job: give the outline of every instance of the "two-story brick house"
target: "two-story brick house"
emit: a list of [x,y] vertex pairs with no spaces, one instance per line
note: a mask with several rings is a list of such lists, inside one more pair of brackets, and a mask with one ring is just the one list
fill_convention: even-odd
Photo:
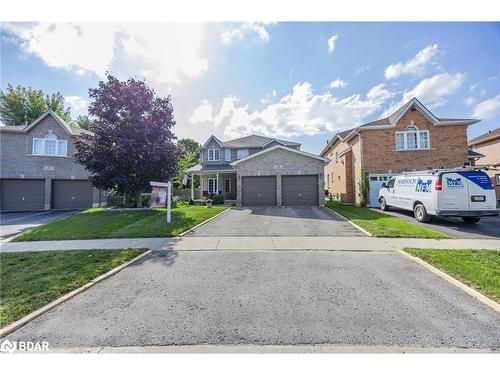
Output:
[[323,167],[327,159],[300,150],[300,144],[293,142],[254,135],[227,141],[222,141],[212,135],[200,149],[200,164],[186,171],[191,177],[200,176],[200,187],[196,189],[192,187],[191,196],[194,200],[220,193],[224,196],[226,202],[232,202],[245,206],[314,206],[323,205]]
[[76,163],[73,156],[76,150],[74,142],[85,130],[67,123],[53,112],[48,111],[30,124],[23,126],[0,126],[0,175],[1,197],[0,210],[4,211],[13,210],[18,211],[60,209],[77,209],[105,205],[105,198],[102,192],[92,187],[89,178],[89,172],[81,165]]
[[325,167],[325,188],[334,198],[346,203],[360,204],[363,177],[367,175],[369,182],[369,206],[378,206],[378,189],[392,175],[406,171],[424,170],[430,168],[445,168],[460,167],[468,161],[467,134],[467,127],[479,121],[474,119],[438,118],[414,97],[388,117],[337,133],[327,144],[320,155],[331,160]]

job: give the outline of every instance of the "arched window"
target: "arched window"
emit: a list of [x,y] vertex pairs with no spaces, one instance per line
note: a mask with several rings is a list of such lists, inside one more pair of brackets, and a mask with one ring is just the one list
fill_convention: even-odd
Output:
[[58,140],[56,135],[52,133],[48,133],[44,138],[33,138],[33,146],[32,151],[33,155],[54,156],[67,156],[67,140]]
[[402,131],[396,132],[396,150],[408,150],[429,149],[430,145],[429,130],[420,131],[413,123],[407,126],[406,131]]

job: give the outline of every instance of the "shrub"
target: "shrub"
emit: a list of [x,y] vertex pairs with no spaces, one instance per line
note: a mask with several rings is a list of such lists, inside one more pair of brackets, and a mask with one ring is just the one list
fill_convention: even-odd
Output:
[[190,199],[189,201],[189,205],[195,205],[195,201],[194,203],[193,199]]
[[212,197],[212,203],[215,204],[223,204],[224,202],[224,198],[222,194],[217,194]]
[[151,195],[149,194],[143,194],[142,196],[141,194],[142,207],[150,207],[151,199]]

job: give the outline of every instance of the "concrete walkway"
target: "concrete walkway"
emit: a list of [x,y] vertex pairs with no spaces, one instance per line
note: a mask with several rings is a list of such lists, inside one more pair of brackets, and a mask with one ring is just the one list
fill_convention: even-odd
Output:
[[4,243],[0,244],[0,252],[15,252],[38,251],[61,250],[96,249],[111,249],[134,248],[148,248],[152,250],[155,250],[161,247],[165,244],[166,238],[137,238],[129,239],[104,239],[82,240],[39,241],[15,242]]
[[500,251],[500,241],[484,239],[444,239],[438,240],[430,239],[355,237],[210,237],[187,237],[165,238],[106,239],[88,240],[53,241],[15,242],[1,244],[1,252],[45,251],[50,250],[103,249],[137,248],[142,247],[155,250],[192,251],[242,250],[311,250],[366,251],[398,251],[405,247],[430,248],[463,249],[470,248],[495,250]]

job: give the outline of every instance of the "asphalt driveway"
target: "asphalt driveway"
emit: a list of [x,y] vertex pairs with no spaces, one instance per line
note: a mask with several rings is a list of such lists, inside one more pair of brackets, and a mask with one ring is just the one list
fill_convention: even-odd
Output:
[[31,228],[57,220],[75,212],[70,210],[57,210],[52,211],[42,211],[20,212],[4,212],[0,213],[0,240],[2,240],[14,236]]
[[500,350],[500,315],[429,271],[397,253],[377,252],[271,251],[187,252],[157,252],[44,314],[8,336],[8,340],[46,340],[52,348],[121,346],[220,344],[269,344],[286,345],[309,344],[355,345],[387,345],[447,348],[478,348]]
[[500,239],[500,216],[492,217],[483,217],[478,223],[472,224],[467,224],[460,218],[450,218],[432,217],[430,222],[426,223],[420,223],[413,217],[413,212],[393,208],[383,213],[391,215],[418,225],[424,226],[430,229],[444,233],[454,238]]
[[233,237],[238,236],[364,236],[364,234],[340,217],[328,209],[320,207],[238,207],[230,210],[189,233],[190,236],[200,236],[204,237],[211,236]]

